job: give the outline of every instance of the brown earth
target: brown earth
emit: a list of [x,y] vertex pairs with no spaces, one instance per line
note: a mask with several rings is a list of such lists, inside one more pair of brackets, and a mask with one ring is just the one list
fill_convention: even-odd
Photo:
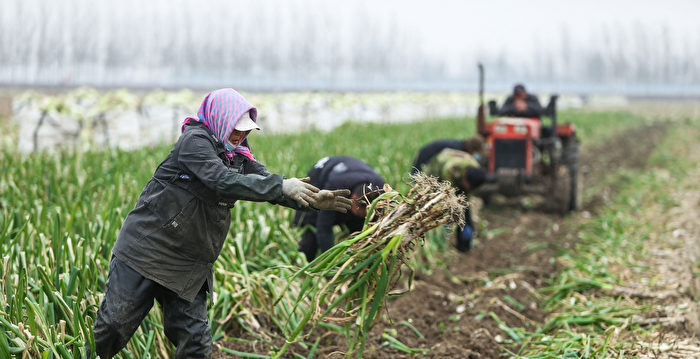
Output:
[[[387,303],[381,321],[370,331],[363,358],[407,358],[412,356],[385,345],[381,335],[386,330],[397,329],[396,337],[409,347],[429,349],[422,358],[499,358],[503,352],[498,342],[508,337],[490,313],[511,327],[536,326],[542,323],[546,315],[538,307],[538,294],[535,289],[545,286],[549,277],[558,271],[558,264],[554,259],[561,248],[568,248],[575,240],[579,224],[607,202],[616,189],[604,183],[607,174],[621,167],[643,168],[650,153],[660,142],[666,132],[666,124],[642,126],[615,137],[600,146],[584,147],[581,161],[584,171],[584,188],[595,185],[602,189],[584,202],[582,211],[564,218],[556,214],[547,213],[523,200],[497,200],[480,212],[481,222],[485,227],[469,254],[461,254],[455,251],[447,256],[448,269],[428,276],[417,274],[414,291]],[[320,358],[341,358],[346,340],[329,335],[323,339],[316,356]],[[218,341],[218,345],[245,352],[267,353],[268,347],[244,342]],[[421,339],[407,326],[398,323],[407,320],[423,335]],[[218,352],[214,358],[232,357]],[[241,333],[228,333],[235,337]],[[639,139],[644,139],[642,147]]]
[[[640,358],[700,358],[700,269],[700,184],[697,180],[700,175],[700,142],[676,142],[671,144],[677,157],[688,159],[696,165],[680,178],[664,167],[652,169],[656,175],[672,184],[666,194],[673,204],[670,208],[659,201],[649,204],[638,220],[654,227],[649,239],[643,242],[645,256],[616,271],[625,287],[614,288],[612,292],[639,306],[645,306],[649,309],[631,318],[642,326],[655,329],[644,335],[635,337],[634,344]],[[686,127],[683,131],[695,139],[700,138],[700,132],[695,128]],[[629,269],[636,266],[635,270]]]

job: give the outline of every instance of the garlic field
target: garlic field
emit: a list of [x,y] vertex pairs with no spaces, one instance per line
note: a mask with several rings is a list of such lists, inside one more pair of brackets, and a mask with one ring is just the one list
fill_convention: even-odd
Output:
[[[662,195],[665,172],[681,180],[698,171],[696,160],[679,160],[687,147],[697,148],[699,128],[696,119],[661,121],[682,131],[655,130],[658,139],[649,141],[649,152],[636,152],[642,144],[634,140],[616,157],[610,150],[631,129],[645,128],[660,121],[623,112],[563,110],[559,118],[575,123],[589,160],[585,211],[568,217],[540,213],[525,201],[501,201],[484,209],[474,252],[460,255],[452,247],[450,234],[441,226],[427,233],[425,241],[418,241],[402,270],[416,272],[412,291],[386,301],[381,310],[366,299],[358,309],[376,316],[341,322],[309,320],[315,298],[304,293],[316,293],[329,281],[329,276],[302,272],[308,263],[296,249],[300,231],[291,225],[292,210],[264,203],[239,202],[232,210],[232,223],[224,248],[215,265],[215,286],[209,313],[215,345],[215,358],[237,357],[338,358],[346,354],[365,358],[438,357],[471,358],[475,352],[483,357],[626,357],[643,357],[654,350],[654,333],[671,333],[691,352],[696,343],[685,329],[672,330],[646,321],[645,310],[662,311],[656,302],[637,302],[623,290],[628,273],[618,270],[631,262],[651,231],[666,233],[659,224],[641,227],[632,214],[636,203],[668,211],[680,206],[672,195]],[[201,96],[189,92],[134,94],[119,91],[98,97],[92,90],[80,90],[58,96],[28,95],[14,103],[14,143],[0,152],[0,358],[83,358],[85,345],[93,345],[92,325],[104,289],[112,247],[123,220],[156,167],[169,152],[183,117],[196,111]],[[252,153],[274,173],[302,177],[319,158],[331,155],[352,155],[369,163],[399,194],[407,194],[411,186],[408,174],[415,153],[423,144],[438,138],[464,138],[474,133],[475,96],[442,94],[330,95],[309,93],[286,97],[274,94],[248,96],[259,107],[262,130],[249,136]],[[156,305],[120,356],[124,358],[169,358],[174,349],[163,333],[160,308]],[[386,263],[357,273],[377,276],[365,293],[375,291],[388,267]],[[362,278],[351,277],[336,289],[345,292]],[[393,282],[399,288],[409,288],[406,274]],[[639,157],[642,164],[628,167],[626,158]],[[685,308],[698,306],[692,296]],[[654,131],[642,131],[640,137],[649,138]],[[644,199],[636,193],[655,193]]]

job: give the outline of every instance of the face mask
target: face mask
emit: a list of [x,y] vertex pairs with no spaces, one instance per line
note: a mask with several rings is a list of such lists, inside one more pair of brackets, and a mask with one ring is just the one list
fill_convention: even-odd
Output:
[[232,151],[237,147],[235,146],[229,141],[227,141],[225,145],[225,149],[228,151]]

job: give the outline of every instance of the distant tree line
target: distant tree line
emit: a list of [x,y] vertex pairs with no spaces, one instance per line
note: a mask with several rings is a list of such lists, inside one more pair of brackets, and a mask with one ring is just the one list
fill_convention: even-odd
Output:
[[612,83],[628,83],[644,85],[666,84],[687,85],[697,84],[700,80],[700,47],[689,38],[674,37],[667,26],[646,26],[640,23],[629,26],[615,25],[604,26],[592,33],[586,41],[574,41],[564,26],[559,34],[559,44],[533,42],[533,58],[520,63],[513,61],[505,51],[481,57],[482,61],[491,65],[492,71],[500,78],[523,78],[538,81]]
[[511,56],[507,49],[460,59],[461,67],[448,66],[448,60],[425,52],[418,36],[395,21],[387,21],[372,14],[371,9],[348,2],[339,9],[337,2],[291,0],[284,2],[214,0],[203,2],[193,0],[151,1],[124,0],[111,2],[84,0],[45,1],[41,0],[4,0],[0,14],[0,83],[22,84],[165,85],[231,83],[255,86],[320,87],[331,88],[345,84],[366,88],[399,86],[420,82],[473,83],[476,61],[484,62],[493,80],[506,82],[514,79],[539,82],[671,84],[697,84],[700,79],[700,49],[688,38],[678,38],[665,26],[650,27],[643,25],[602,27],[586,41],[574,41],[565,28],[549,43],[533,42],[531,50],[532,56],[525,61]]

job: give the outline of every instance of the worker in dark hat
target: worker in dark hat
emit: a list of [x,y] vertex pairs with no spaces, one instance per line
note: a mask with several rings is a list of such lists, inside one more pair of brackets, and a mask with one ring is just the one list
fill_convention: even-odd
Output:
[[349,156],[329,156],[321,159],[311,168],[307,175],[310,179],[309,183],[322,191],[327,190],[333,192],[341,190],[349,190],[350,195],[346,196],[353,201],[350,210],[346,214],[331,210],[297,209],[293,225],[305,228],[299,244],[299,251],[304,253],[309,262],[313,260],[319,251],[323,253],[334,245],[333,227],[337,225],[346,227],[350,233],[361,230],[366,216],[366,207],[377,197],[382,193],[385,180],[367,164],[356,158]]
[[537,96],[528,93],[523,84],[515,84],[512,95],[508,97],[498,113],[498,115],[503,116],[530,118],[540,118],[542,115],[544,110],[541,105],[537,97]]

